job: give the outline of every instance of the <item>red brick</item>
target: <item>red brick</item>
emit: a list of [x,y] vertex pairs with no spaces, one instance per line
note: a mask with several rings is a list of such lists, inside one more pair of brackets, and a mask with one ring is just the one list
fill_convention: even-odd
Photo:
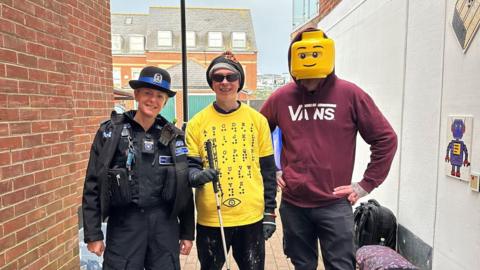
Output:
[[31,133],[31,123],[10,123],[10,129],[11,135],[16,135],[20,134]]
[[48,76],[46,71],[31,69],[30,69],[28,73],[28,79],[32,81],[47,82],[48,80]]
[[[6,208],[4,207],[0,208],[0,221],[1,219],[3,223],[4,222],[14,217],[14,206]],[[1,244],[0,246],[2,246]]]
[[7,103],[8,107],[12,108],[21,107],[25,107],[29,106],[30,102],[29,101],[29,96],[25,95],[11,95],[7,96]]
[[9,221],[4,223],[4,231],[5,235],[7,235],[18,230],[18,229],[22,228],[26,226],[26,217],[24,216],[19,216],[21,217],[17,217]]
[[34,179],[33,174],[29,174],[16,178],[12,180],[14,190],[17,190],[34,184]]
[[27,52],[30,54],[37,55],[35,56],[45,57],[46,55],[46,49],[43,45],[30,42],[28,42],[27,45]]
[[38,66],[38,62],[36,57],[29,55],[21,53],[19,53],[18,56],[18,64],[28,67],[35,68],[39,67]]
[[48,102],[49,98],[48,96],[32,95],[30,98],[30,102],[32,107],[46,107],[48,106]]
[[41,160],[35,160],[27,162],[24,165],[24,171],[25,173],[29,173],[42,170],[43,168],[43,161]]
[[38,93],[38,85],[36,82],[24,81],[19,81],[19,85],[18,88],[20,93]]
[[48,82],[54,84],[64,84],[65,82],[65,76],[62,74],[50,72],[48,72]]
[[[11,153],[9,152],[1,152],[0,155],[0,166],[10,165],[11,163]],[[0,183],[0,194],[2,194],[3,193],[1,187],[1,181]]]
[[26,40],[33,41],[35,41],[36,37],[36,32],[33,30],[22,25],[16,24],[15,27],[15,34],[20,37],[21,37]]
[[58,50],[59,49],[47,48],[47,58],[57,60],[59,61],[63,61],[63,58],[62,51]]
[[0,150],[11,149],[13,149],[18,148],[22,146],[22,141],[20,137],[11,137],[7,138],[2,138],[0,141]]
[[3,49],[0,48],[0,59],[5,62],[16,63],[17,63],[17,54],[16,52],[11,50]]
[[33,150],[31,149],[24,149],[20,150],[14,151],[12,153],[12,163],[23,162],[29,160],[31,160],[33,157]]
[[26,41],[15,36],[5,35],[4,34],[3,39],[4,47],[10,49],[14,50],[18,52],[26,52]]
[[6,66],[6,76],[12,79],[14,78],[19,79],[27,79],[28,77],[28,71],[26,68],[17,66],[7,65]]
[[25,12],[32,15],[35,15],[35,5],[32,5],[29,1],[23,0],[15,0],[13,3],[13,7],[17,9]]
[[27,252],[27,245],[25,241],[23,244],[20,244],[9,250],[5,253],[6,262],[7,261],[14,261],[14,260]]
[[24,13],[13,8],[5,5],[3,5],[2,8],[2,17],[3,17],[7,19],[15,21],[21,24],[24,24],[25,22],[25,17]]
[[41,67],[43,70],[56,71],[56,62],[52,60],[48,59],[41,58],[38,63],[39,67]]
[[31,198],[38,195],[43,193],[46,191],[46,187],[44,183],[40,183],[29,187],[25,190],[25,194],[26,198]]
[[31,212],[27,214],[27,224],[30,224],[35,222],[45,217],[46,217],[46,209],[42,207],[43,208],[38,208]]
[[[7,236],[0,239],[0,245],[2,248],[2,250],[5,250],[15,245],[16,241],[15,240],[15,235],[13,234],[11,234]],[[3,267],[2,269],[4,269]]]
[[36,200],[34,199],[30,199],[15,205],[15,215],[19,216],[36,208]]
[[[35,235],[38,231],[36,224],[35,224],[27,226],[27,227],[20,230],[16,233],[17,241],[17,242],[21,242],[26,239],[30,237]],[[31,224],[32,223],[28,221],[28,219],[27,218],[27,224]]]
[[44,255],[44,257],[42,257],[38,260],[31,264],[27,269],[28,270],[33,270],[44,269],[43,267],[47,265],[49,261],[48,259],[48,255]]
[[0,194],[4,194],[12,191],[13,190],[12,187],[13,187],[12,182],[11,180],[5,180],[0,182]]
[[46,145],[48,146],[43,146],[34,148],[33,150],[34,158],[42,158],[46,157],[51,156],[52,150],[52,146],[50,145]]
[[[23,172],[23,168],[21,164],[16,164],[18,165],[13,165],[1,168],[1,172],[2,178],[6,179],[18,176],[22,174]],[[3,199],[5,199],[2,201],[5,201],[7,195],[4,195]]]
[[39,183],[47,180],[52,178],[52,171],[50,170],[43,170],[45,171],[37,172],[34,175],[35,183]]
[[42,141],[45,144],[51,144],[59,142],[59,133],[49,133],[47,134],[43,134]]
[[51,130],[50,127],[50,122],[46,121],[42,121],[38,122],[33,122],[32,125],[32,132],[36,133],[47,132]]
[[[39,258],[39,252],[38,250],[35,250],[31,251],[22,257],[18,259],[18,265],[19,269],[24,269],[25,267],[33,262]],[[29,248],[28,250],[30,250]]]
[[0,123],[0,136],[5,136],[9,134],[9,132],[8,123]]
[[26,148],[38,146],[40,145],[42,140],[41,141],[41,136],[40,134],[36,134],[36,135],[23,136],[23,147]]
[[25,18],[25,25],[41,32],[45,32],[49,33],[46,30],[45,24],[47,24],[44,21],[39,18],[33,17],[35,16],[26,15]]
[[58,166],[61,164],[61,161],[59,156],[55,156],[44,160],[44,168],[50,168]]
[[2,18],[0,18],[0,31],[3,32],[13,34],[15,33],[15,24],[13,22],[5,20]]
[[19,113],[18,120],[23,121],[36,120],[40,118],[40,112],[39,110],[31,109],[19,109]]

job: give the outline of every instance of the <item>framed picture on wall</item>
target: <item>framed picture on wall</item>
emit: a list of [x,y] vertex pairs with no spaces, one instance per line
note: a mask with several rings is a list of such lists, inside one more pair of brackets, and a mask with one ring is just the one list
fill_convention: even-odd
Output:
[[452,22],[452,26],[458,40],[464,52],[465,53],[479,28],[480,24],[480,0],[457,0],[454,11]]
[[445,147],[446,153],[444,158],[445,162],[445,174],[452,177],[465,181],[470,181],[470,170],[471,150],[473,131],[473,117],[466,115],[448,115],[447,132],[447,139]]

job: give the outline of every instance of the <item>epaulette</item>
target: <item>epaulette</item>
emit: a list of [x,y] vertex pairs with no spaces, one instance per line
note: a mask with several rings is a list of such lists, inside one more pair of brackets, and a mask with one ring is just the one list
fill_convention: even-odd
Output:
[[174,139],[178,136],[183,136],[183,132],[172,124],[170,123],[166,123],[163,127],[160,134],[159,141],[159,142],[165,146],[166,146]]
[[123,124],[124,122],[124,117],[125,117],[123,113],[117,113],[116,111],[112,111],[111,114],[111,119],[112,123],[116,125],[119,124]]

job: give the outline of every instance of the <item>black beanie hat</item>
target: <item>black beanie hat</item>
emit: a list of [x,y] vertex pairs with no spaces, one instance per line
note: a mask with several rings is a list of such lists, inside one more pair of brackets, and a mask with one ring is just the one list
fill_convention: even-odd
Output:
[[212,84],[212,80],[210,76],[210,72],[213,67],[217,64],[221,63],[225,63],[235,68],[235,69],[240,75],[239,83],[239,87],[238,92],[242,89],[244,85],[245,77],[244,71],[242,65],[238,62],[233,54],[229,50],[221,55],[213,59],[206,71],[206,75],[207,81],[210,87],[213,89]]

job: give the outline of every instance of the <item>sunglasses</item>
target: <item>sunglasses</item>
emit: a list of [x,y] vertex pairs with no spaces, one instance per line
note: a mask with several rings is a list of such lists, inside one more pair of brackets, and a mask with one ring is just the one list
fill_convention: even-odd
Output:
[[233,82],[239,79],[239,74],[237,73],[233,73],[231,74],[226,75],[220,74],[213,74],[211,77],[212,80],[216,82],[223,82],[224,78],[225,79],[229,82]]

